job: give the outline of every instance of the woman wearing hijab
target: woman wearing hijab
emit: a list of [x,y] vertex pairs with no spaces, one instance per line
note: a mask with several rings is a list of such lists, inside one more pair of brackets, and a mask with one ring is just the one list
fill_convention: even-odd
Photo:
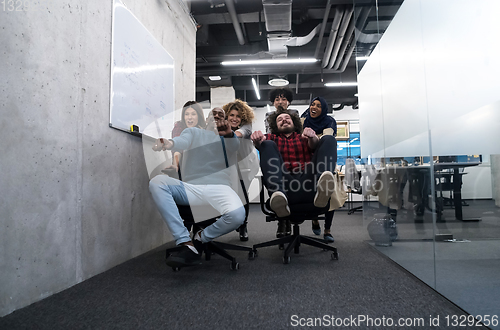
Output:
[[[331,135],[336,136],[337,130],[337,125],[335,120],[332,116],[328,116],[328,105],[325,99],[321,97],[317,97],[312,100],[309,108],[302,114],[303,120],[303,127],[310,127],[315,131],[318,137],[325,135]],[[334,212],[333,210],[325,213],[324,235],[324,239],[330,242],[334,242],[334,238],[331,234],[330,230],[333,220]],[[312,220],[312,229],[315,235],[321,235],[321,229],[318,220]]]

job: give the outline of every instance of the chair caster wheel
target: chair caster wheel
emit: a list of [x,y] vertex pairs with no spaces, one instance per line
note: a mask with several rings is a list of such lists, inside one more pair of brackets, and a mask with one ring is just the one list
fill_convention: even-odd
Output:
[[335,252],[331,254],[331,259],[334,260],[339,260],[339,257],[338,252]]
[[288,257],[283,257],[283,264],[289,264],[290,262],[290,256],[286,256]]
[[180,271],[181,268],[179,267],[172,267],[172,269],[175,273],[176,272]]
[[233,262],[230,267],[231,270],[239,270],[240,266],[239,268],[239,263],[235,262]]
[[257,258],[257,252],[256,250],[254,251],[250,251],[248,255],[248,259],[250,260],[254,260],[255,258],[256,256]]
[[279,244],[279,250],[284,250],[284,244]]

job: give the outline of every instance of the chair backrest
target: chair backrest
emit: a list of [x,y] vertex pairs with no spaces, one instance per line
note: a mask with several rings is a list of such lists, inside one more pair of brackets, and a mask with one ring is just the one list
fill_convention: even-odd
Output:
[[345,181],[347,186],[352,189],[357,189],[360,187],[359,172],[356,167],[355,161],[351,158],[347,158],[346,160],[345,169]]

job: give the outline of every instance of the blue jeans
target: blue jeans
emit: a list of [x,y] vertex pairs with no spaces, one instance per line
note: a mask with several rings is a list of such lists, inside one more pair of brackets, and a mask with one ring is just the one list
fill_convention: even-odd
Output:
[[213,217],[220,216],[213,224],[205,228],[202,233],[201,238],[203,242],[208,242],[237,228],[245,221],[245,212],[243,204],[237,194],[231,187],[224,185],[195,185],[183,182],[165,175],[159,175],[151,179],[149,186],[150,191],[157,206],[159,211],[166,223],[175,240],[177,245],[191,240],[189,233],[180,215],[176,204],[181,205],[189,205],[193,214],[195,220],[205,220]]

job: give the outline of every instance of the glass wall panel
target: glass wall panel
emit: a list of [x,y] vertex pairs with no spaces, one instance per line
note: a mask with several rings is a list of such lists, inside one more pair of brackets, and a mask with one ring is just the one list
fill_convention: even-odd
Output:
[[[372,238],[371,244],[472,315],[496,315],[500,304],[500,173],[500,93],[500,62],[498,58],[500,43],[491,41],[491,36],[500,34],[500,21],[496,18],[500,5],[497,0],[480,0],[472,3],[466,0],[432,0],[377,1],[353,0],[358,18],[357,35],[357,57],[369,57],[358,61],[358,88],[360,127],[360,155],[365,164],[362,169],[364,190],[379,202],[366,202],[363,208],[365,222]],[[489,324],[493,328],[500,328],[497,324]]]

